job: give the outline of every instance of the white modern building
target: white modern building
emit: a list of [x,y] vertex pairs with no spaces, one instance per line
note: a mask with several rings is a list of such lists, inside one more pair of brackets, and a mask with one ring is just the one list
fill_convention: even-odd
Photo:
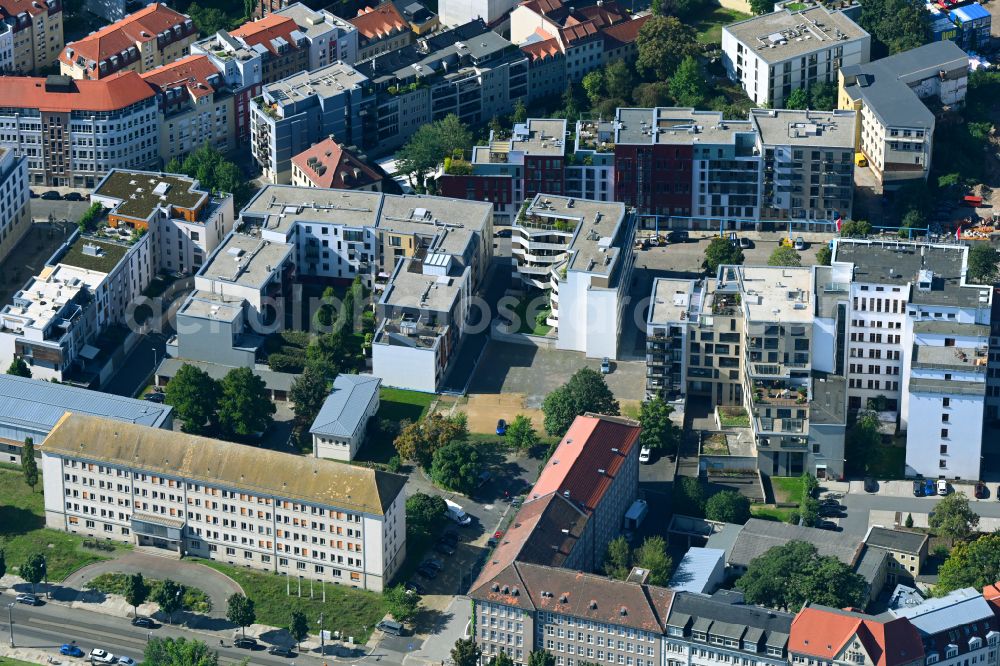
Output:
[[379,396],[380,378],[365,374],[339,374],[334,381],[332,390],[310,427],[313,443],[313,456],[319,458],[324,458],[349,462],[353,460],[364,440],[369,421],[377,413],[380,402]]
[[634,244],[635,226],[634,213],[620,203],[576,199],[552,194],[537,194],[515,221],[512,245],[515,275],[528,285],[549,290],[551,312],[548,323],[557,328],[557,348],[584,352],[588,358],[618,358],[618,346],[623,320],[629,313],[625,310],[634,261]]
[[101,539],[159,548],[176,556],[191,555],[312,580],[336,583],[381,592],[402,564],[406,553],[405,477],[319,459],[258,449],[249,457],[243,445],[171,431],[77,414],[64,415],[46,439],[42,455],[46,524],[50,528]]
[[799,10],[779,9],[771,13],[747,19],[724,27],[722,33],[723,62],[730,79],[740,84],[757,107],[781,108],[793,90],[806,89],[818,83],[836,83],[841,67],[866,63],[870,60],[871,37],[842,11],[826,9],[823,5],[817,4]]
[[12,149],[0,147],[0,262],[4,259],[31,228],[31,207],[28,183],[27,158],[16,155]]
[[516,0],[442,0],[438,5],[439,18],[442,26],[451,27],[459,26],[480,18],[487,23],[492,23],[514,8],[517,4]]

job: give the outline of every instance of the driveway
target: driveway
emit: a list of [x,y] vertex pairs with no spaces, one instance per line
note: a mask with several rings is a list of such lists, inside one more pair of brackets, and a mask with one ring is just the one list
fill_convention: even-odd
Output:
[[103,573],[122,573],[127,574],[142,573],[145,578],[160,580],[170,579],[183,585],[200,589],[208,595],[212,602],[213,614],[225,613],[228,597],[235,593],[243,593],[242,588],[234,581],[216,570],[197,563],[151,555],[137,551],[130,551],[115,559],[96,563],[83,568],[72,574],[63,581],[61,587],[83,592],[87,583]]

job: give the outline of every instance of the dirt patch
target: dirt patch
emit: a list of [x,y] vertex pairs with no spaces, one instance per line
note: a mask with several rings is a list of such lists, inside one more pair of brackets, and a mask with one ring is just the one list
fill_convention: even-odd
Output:
[[505,419],[510,423],[517,414],[523,414],[531,419],[535,427],[539,432],[543,432],[543,423],[544,417],[540,409],[524,407],[525,397],[522,393],[508,393],[490,394],[469,394],[466,404],[459,404],[455,407],[456,411],[462,411],[467,415],[470,432],[490,434],[495,433],[497,420],[501,418]]

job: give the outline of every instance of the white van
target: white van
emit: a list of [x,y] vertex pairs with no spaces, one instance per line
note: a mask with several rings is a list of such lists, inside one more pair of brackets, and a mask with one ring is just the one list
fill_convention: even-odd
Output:
[[456,503],[446,499],[447,513],[448,518],[460,525],[467,525],[471,523],[471,518],[464,510],[461,506]]

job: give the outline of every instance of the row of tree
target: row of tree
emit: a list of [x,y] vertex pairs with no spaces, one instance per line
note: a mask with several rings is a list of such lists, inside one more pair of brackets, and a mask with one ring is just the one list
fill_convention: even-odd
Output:
[[263,380],[250,369],[244,367],[231,369],[220,381],[216,381],[206,372],[195,366],[184,363],[165,388],[165,401],[174,408],[185,432],[200,434],[210,432],[217,432],[227,438],[244,439],[266,430],[271,424],[276,410]]
[[665,586],[669,583],[670,574],[672,567],[672,559],[668,554],[666,541],[660,536],[652,536],[645,539],[640,547],[633,550],[625,537],[620,536],[609,543],[604,559],[603,566],[606,574],[611,578],[625,580],[629,575],[633,567],[640,567],[648,572],[647,582],[652,585]]

